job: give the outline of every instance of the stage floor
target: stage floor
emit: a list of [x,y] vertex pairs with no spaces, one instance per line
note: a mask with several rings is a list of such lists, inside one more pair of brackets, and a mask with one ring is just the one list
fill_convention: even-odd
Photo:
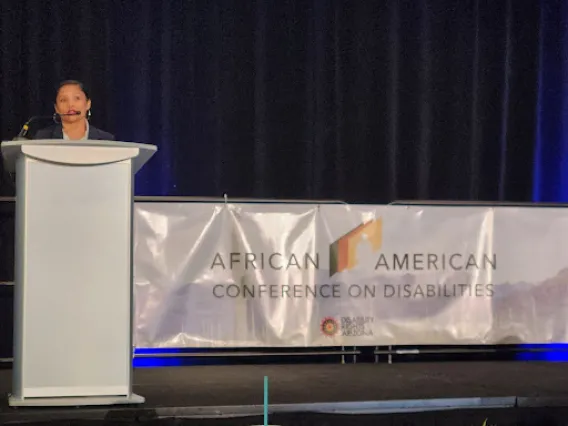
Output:
[[113,416],[187,417],[259,416],[262,412],[264,375],[269,377],[269,401],[271,413],[306,413],[310,412],[356,414],[408,412],[445,409],[544,407],[568,408],[568,366],[562,363],[518,362],[441,362],[437,363],[355,364],[198,366],[136,369],[134,376],[134,392],[147,398],[145,404],[131,407],[53,408],[48,410],[40,408],[10,408],[6,402],[11,386],[11,370],[0,370],[0,423],[39,420],[47,416],[51,419],[107,419]]

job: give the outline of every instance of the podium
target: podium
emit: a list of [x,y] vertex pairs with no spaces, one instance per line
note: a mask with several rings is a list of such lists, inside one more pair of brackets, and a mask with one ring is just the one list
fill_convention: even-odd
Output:
[[76,406],[144,403],[144,398],[134,394],[132,388],[133,326],[133,199],[134,175],[158,149],[152,145],[110,141],[26,140],[1,143],[1,147],[6,169],[16,172],[16,213],[14,315],[14,355],[12,393],[9,398],[10,406]]

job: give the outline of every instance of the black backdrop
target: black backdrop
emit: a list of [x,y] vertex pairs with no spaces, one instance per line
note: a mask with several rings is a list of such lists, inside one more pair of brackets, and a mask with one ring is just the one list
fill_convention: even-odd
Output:
[[[13,138],[29,115],[51,113],[56,82],[70,78],[82,80],[91,88],[93,99],[93,124],[114,133],[118,139],[158,144],[160,151],[137,177],[137,195],[180,195],[288,198],[331,198],[354,202],[383,203],[399,198],[527,201],[531,200],[541,52],[541,1],[430,0],[333,1],[125,0],[1,0],[1,44],[0,133],[3,140]],[[560,2],[549,1],[556,8]]]

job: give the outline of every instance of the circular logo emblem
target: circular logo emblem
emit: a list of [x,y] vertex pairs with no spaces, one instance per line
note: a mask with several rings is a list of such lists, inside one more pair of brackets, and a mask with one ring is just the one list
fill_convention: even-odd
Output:
[[338,325],[335,319],[331,317],[327,317],[322,321],[321,326],[321,330],[323,334],[329,337],[333,336],[337,333],[338,329]]

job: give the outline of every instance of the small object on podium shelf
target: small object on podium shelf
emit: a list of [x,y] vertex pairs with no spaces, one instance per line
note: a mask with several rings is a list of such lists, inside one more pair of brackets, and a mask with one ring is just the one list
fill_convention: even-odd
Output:
[[144,403],[144,398],[132,393],[133,259],[132,238],[134,175],[157,150],[156,146],[135,143],[94,140],[59,140],[20,140],[1,143],[1,149],[7,171],[16,171],[16,219],[14,307],[14,354],[12,392],[9,398],[9,406],[84,406]]
[[[263,414],[263,418],[264,422],[262,426],[275,426],[277,425],[269,425],[268,422],[268,376],[264,376],[264,393]],[[251,425],[254,426],[260,426],[262,425]]]

